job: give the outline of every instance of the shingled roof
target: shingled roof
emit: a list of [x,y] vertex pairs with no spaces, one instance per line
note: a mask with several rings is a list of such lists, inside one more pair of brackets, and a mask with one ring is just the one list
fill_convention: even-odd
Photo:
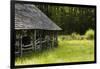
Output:
[[15,4],[15,29],[36,29],[51,30],[60,30],[62,29],[58,26],[51,20],[40,10],[34,5],[30,4]]

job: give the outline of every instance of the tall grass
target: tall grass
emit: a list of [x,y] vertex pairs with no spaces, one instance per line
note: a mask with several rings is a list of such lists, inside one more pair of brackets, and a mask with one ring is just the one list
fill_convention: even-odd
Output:
[[28,54],[27,54],[21,57],[17,57],[15,61],[15,65],[19,65],[30,64],[43,64],[58,63],[63,63],[67,62],[67,63],[71,62],[75,62],[88,61],[93,61],[94,59],[94,41],[92,40],[62,40],[60,36],[58,39],[59,42],[59,46],[58,47],[53,49],[47,50],[41,53],[33,53],[35,52]]

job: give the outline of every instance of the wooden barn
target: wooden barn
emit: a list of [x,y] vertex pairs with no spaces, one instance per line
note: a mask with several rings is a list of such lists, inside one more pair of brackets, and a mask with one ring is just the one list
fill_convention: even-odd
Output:
[[15,4],[15,28],[16,34],[15,49],[15,54],[18,54],[22,56],[25,53],[27,53],[31,51],[37,52],[50,48],[57,47],[58,44],[57,39],[57,32],[62,29],[58,26],[51,20],[40,10],[34,5],[30,4]]

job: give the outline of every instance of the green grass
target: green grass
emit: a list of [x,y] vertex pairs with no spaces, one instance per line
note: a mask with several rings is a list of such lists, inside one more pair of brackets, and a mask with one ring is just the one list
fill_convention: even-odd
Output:
[[59,37],[58,41],[59,39],[59,44],[58,48],[52,49],[53,50],[48,50],[39,54],[33,53],[26,55],[25,55],[21,57],[17,57],[15,61],[15,65],[22,65],[27,64],[25,65],[32,64],[43,64],[58,63],[62,63],[77,62],[90,61],[94,61],[94,41],[92,40],[61,40]]

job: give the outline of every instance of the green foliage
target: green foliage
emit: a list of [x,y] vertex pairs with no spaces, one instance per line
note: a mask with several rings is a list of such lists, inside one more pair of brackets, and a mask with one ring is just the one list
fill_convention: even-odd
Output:
[[72,33],[71,36],[73,40],[80,40],[81,38],[80,34],[74,33]]
[[85,35],[87,39],[94,39],[94,30],[90,29],[86,31]]
[[56,63],[60,63],[69,62],[67,63],[71,62],[75,62],[88,61],[94,61],[94,48],[93,50],[94,46],[94,41],[92,40],[63,40],[63,42],[61,38],[57,38],[59,39],[59,45],[58,47],[51,50],[48,50],[44,52],[39,54],[40,53],[34,54],[36,53],[27,54],[26,56],[18,57],[16,59],[15,65],[20,65],[27,64],[25,65],[29,64],[27,65],[32,64],[45,64]]
[[54,22],[63,29],[64,36],[66,34],[70,34],[74,32],[76,32],[83,35],[87,29],[88,30],[90,28],[95,29],[95,16],[94,18],[95,14],[95,8],[91,8],[87,7],[89,8],[86,7],[82,8],[84,7],[79,7],[73,6],[75,7],[63,6],[59,5],[59,6],[47,4],[37,4],[36,6],[43,12]]
[[83,38],[84,37],[79,34],[74,32],[75,33],[73,33],[69,35],[58,36],[63,40],[82,40]]

